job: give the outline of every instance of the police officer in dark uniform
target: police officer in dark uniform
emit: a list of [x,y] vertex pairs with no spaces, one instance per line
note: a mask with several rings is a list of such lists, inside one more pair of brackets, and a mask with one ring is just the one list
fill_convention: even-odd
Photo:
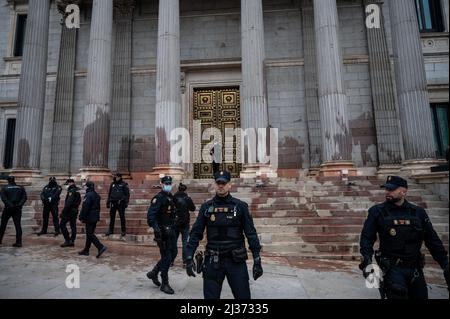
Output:
[[[190,218],[190,211],[193,212],[195,211],[196,207],[191,198],[186,192],[187,186],[181,183],[180,183],[178,187],[178,191],[174,195],[174,201],[176,209],[175,226],[175,242],[177,243],[181,233],[182,241],[182,252],[183,268],[186,264],[186,256],[187,258],[186,249],[187,241],[189,236]],[[172,265],[178,253],[178,249],[176,249],[173,258]]]
[[128,184],[124,182],[120,173],[117,173],[113,179],[109,189],[107,201],[107,208],[110,208],[110,218],[109,231],[105,234],[108,236],[114,233],[114,228],[116,213],[118,210],[121,222],[121,235],[122,237],[126,235],[126,229],[125,210],[128,206],[130,194]]
[[[176,245],[174,224],[175,218],[175,208],[173,196],[171,193],[172,187],[172,177],[166,176],[160,179],[162,190],[151,200],[151,204],[148,210],[147,217],[148,225],[154,229],[154,239],[157,243],[160,251],[161,258],[152,270],[146,276],[151,279],[156,286],[160,286],[160,290],[167,294],[175,294],[169,283],[168,272],[175,253],[177,249]],[[158,278],[158,273],[161,272],[162,285]]]
[[16,185],[14,176],[10,176],[7,178],[8,184],[2,187],[0,194],[2,200],[5,206],[3,210],[1,218],[0,231],[0,245],[2,244],[2,240],[9,220],[12,216],[16,232],[16,241],[13,245],[13,247],[22,247],[22,231],[21,224],[22,208],[27,200],[27,195],[25,190],[23,186]]
[[55,232],[54,235],[57,236],[60,234],[58,215],[58,207],[61,193],[63,189],[58,185],[55,177],[49,177],[49,183],[43,189],[40,196],[43,204],[43,222],[42,229],[37,235],[39,236],[47,233],[49,217],[50,212],[52,215]]
[[[384,274],[383,286],[381,290],[382,298],[395,299],[428,299],[427,287],[423,272],[424,262],[424,256],[421,252],[422,242],[427,247],[435,261],[442,267],[448,285],[449,268],[448,255],[429,218],[424,209],[410,203],[405,199],[408,187],[406,179],[396,176],[389,176],[385,184],[381,186],[385,191],[386,202],[370,208],[361,234],[360,245],[360,250],[363,260],[359,267],[363,272],[364,277],[368,277],[371,273],[370,268],[374,254],[377,262]],[[374,252],[373,247],[378,235],[379,241],[379,251]]]
[[[260,255],[261,248],[254,224],[246,203],[231,196],[229,192],[231,187],[230,181],[231,177],[230,172],[222,171],[215,174],[216,189],[216,196],[202,205],[195,223],[192,228],[187,248],[188,255],[186,269],[188,275],[195,277],[193,257],[206,228],[207,240],[203,270],[203,290],[205,299],[216,299],[220,298],[224,278],[226,277],[235,299],[250,299],[249,277],[246,262],[248,258],[245,245],[244,234],[247,238],[250,249],[253,255],[254,264],[253,269],[253,277],[256,281],[263,273]],[[197,264],[197,271],[201,268]]]
[[[81,202],[81,196],[79,192],[79,189],[76,185],[74,179],[68,179],[64,185],[68,185],[67,194],[65,200],[65,204],[61,214],[60,228],[65,240],[61,247],[73,247],[76,238],[77,232],[76,225],[78,212],[78,208]],[[69,238],[69,233],[66,224],[69,222],[71,230],[71,235]]]
[[82,208],[80,213],[79,220],[85,224],[86,237],[86,241],[85,248],[79,252],[79,256],[80,255],[88,256],[92,242],[98,250],[97,259],[107,250],[107,247],[102,244],[95,235],[95,230],[97,222],[100,220],[100,204],[101,198],[95,190],[95,186],[93,182],[89,181],[85,184],[86,189],[86,193],[83,201]]

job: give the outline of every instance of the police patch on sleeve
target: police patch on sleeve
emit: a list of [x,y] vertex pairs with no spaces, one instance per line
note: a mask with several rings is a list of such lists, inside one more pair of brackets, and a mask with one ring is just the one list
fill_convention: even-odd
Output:
[[156,197],[152,200],[152,204],[155,204],[157,202],[157,198]]

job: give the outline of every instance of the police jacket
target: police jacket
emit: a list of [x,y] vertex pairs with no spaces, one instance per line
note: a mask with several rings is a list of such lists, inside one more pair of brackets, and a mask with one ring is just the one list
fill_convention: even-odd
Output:
[[56,183],[49,183],[48,185],[44,187],[42,191],[40,196],[42,201],[44,205],[58,205],[60,199],[60,195],[62,191],[62,188]]
[[81,202],[81,196],[79,192],[79,188],[75,185],[70,185],[68,189],[67,194],[65,199],[65,203],[63,211],[63,215],[65,213],[69,213],[73,211],[77,211],[79,206]]
[[100,202],[101,198],[94,189],[87,189],[83,200],[82,207],[79,218],[82,222],[89,223],[97,223],[100,219]]
[[187,245],[188,256],[193,256],[200,242],[203,238],[205,229],[207,234],[207,242],[206,249],[225,252],[245,246],[244,235],[247,239],[249,246],[254,258],[259,257],[261,247],[254,224],[246,203],[228,194],[225,198],[217,195],[212,199],[204,203],[200,208],[199,213],[191,231],[189,241]]
[[7,185],[3,186],[0,192],[0,194],[1,198],[5,205],[5,208],[21,207],[24,205],[27,200],[27,195],[25,190],[24,187],[17,185],[14,183],[10,183]]
[[130,195],[129,190],[128,184],[122,180],[120,181],[116,181],[112,183],[111,183],[108,194],[107,202],[109,203],[113,201],[124,201],[127,206],[128,204]]
[[179,191],[174,194],[174,201],[176,210],[175,219],[175,225],[179,227],[184,227],[189,226],[190,222],[190,215],[189,211],[195,211],[196,208],[191,198],[185,192]]
[[164,227],[167,226],[173,227],[175,220],[175,208],[174,199],[172,194],[162,191],[156,195],[152,198],[150,206],[147,213],[147,224],[151,227],[156,231],[164,230]]
[[420,251],[423,243],[427,247],[435,261],[443,268],[448,264],[448,260],[447,253],[430,220],[424,209],[406,201],[400,206],[387,202],[371,207],[368,214],[367,220],[365,221],[360,240],[360,252],[365,259],[371,259],[374,253],[373,246],[378,236],[380,244],[379,250],[383,256],[393,259],[400,259],[406,261],[414,261],[419,259],[421,255]]

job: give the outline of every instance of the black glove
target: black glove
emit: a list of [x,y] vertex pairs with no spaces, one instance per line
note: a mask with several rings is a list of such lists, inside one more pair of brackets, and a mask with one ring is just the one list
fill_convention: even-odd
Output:
[[192,257],[188,257],[186,260],[186,272],[189,277],[196,277],[194,270],[194,265]]
[[444,270],[444,277],[446,281],[447,285],[447,289],[449,289],[449,266],[448,263]]
[[359,264],[359,268],[363,273],[364,278],[366,278],[373,272],[373,268],[371,272],[366,271],[367,266],[371,264],[372,262],[370,258],[364,258],[362,262]]
[[263,269],[261,265],[261,258],[259,257],[255,258],[254,257],[253,273],[253,277],[255,281],[260,277],[263,275]]

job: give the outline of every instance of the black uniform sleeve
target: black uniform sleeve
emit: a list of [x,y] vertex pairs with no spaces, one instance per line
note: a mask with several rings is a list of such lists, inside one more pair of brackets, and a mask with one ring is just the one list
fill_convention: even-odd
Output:
[[160,231],[160,229],[157,220],[157,214],[161,207],[163,203],[163,199],[159,196],[157,194],[152,200],[149,208],[147,214],[147,221],[148,225],[154,229],[156,231]]
[[27,195],[26,191],[24,187],[21,187],[22,191],[22,196],[20,202],[19,201],[18,206],[22,207],[24,205],[27,200]]
[[248,204],[244,202],[241,202],[240,207],[242,214],[244,232],[248,242],[249,248],[252,252],[254,259],[260,256],[261,247],[255,226],[251,215],[248,208]]
[[5,187],[1,187],[3,188],[1,189],[0,194],[1,198],[4,203],[6,207],[11,207],[12,205],[12,204],[9,200],[5,190]]
[[195,252],[198,247],[199,243],[203,238],[207,220],[206,221],[205,212],[208,208],[208,206],[206,203],[202,205],[200,209],[196,220],[192,227],[189,238],[189,240],[186,246],[187,248],[187,256],[192,258]]
[[53,201],[55,202],[59,201],[61,192],[62,192],[62,187],[58,185],[56,190],[54,198],[52,198],[52,203]]
[[128,205],[130,197],[130,193],[128,184],[126,182],[124,187],[125,197],[125,204]]
[[42,189],[40,196],[42,202],[46,202],[47,200],[44,195],[46,186]]
[[187,196],[187,203],[189,211],[194,212],[196,209],[196,207],[191,198],[192,197]]
[[448,255],[442,242],[438,235],[434,229],[430,219],[424,209],[420,208],[420,215],[423,222],[424,230],[424,239],[425,245],[429,251],[435,261],[440,265],[442,269],[446,268],[448,264]]
[[369,208],[368,216],[365,222],[361,233],[360,242],[360,252],[365,260],[371,260],[374,253],[373,246],[377,238],[377,221],[379,214],[378,208],[374,207]]
[[79,192],[77,191],[74,192],[75,196],[76,199],[74,203],[74,208],[78,208],[81,202],[81,196]]
[[111,183],[109,188],[107,200],[107,203],[110,203],[110,198],[112,187],[114,183]]
[[85,197],[85,199],[82,205],[82,208],[80,213],[79,218],[81,221],[86,221],[88,217],[90,209],[93,204],[93,200],[92,196],[89,195],[91,194],[87,194]]

